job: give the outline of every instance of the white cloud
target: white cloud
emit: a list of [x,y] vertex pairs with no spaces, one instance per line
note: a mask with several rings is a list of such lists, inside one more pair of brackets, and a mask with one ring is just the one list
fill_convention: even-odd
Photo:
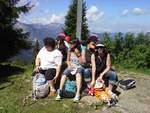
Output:
[[23,20],[21,20],[17,19],[20,21],[24,23],[29,23],[27,24],[32,23],[39,23],[43,24],[56,23],[64,23],[64,14],[61,14],[57,16],[58,15],[53,14],[51,18],[49,19],[47,19],[43,17],[44,18],[38,17],[37,17],[33,19]]
[[124,33],[129,32],[134,33],[138,33],[143,31],[145,33],[149,31],[150,25],[150,24],[144,25],[146,24],[136,24],[130,23],[114,22],[110,22],[108,23],[103,22],[99,23],[89,23],[90,28],[89,26],[90,31],[100,33],[106,32],[106,31],[110,33],[115,32],[120,32]]
[[136,15],[140,15],[147,14],[149,12],[147,10],[139,8],[135,8],[133,11],[133,14]]
[[128,10],[126,9],[122,12],[122,16],[124,16],[124,17],[128,15]]
[[90,21],[94,21],[98,20],[98,19],[103,17],[104,16],[104,12],[99,13],[98,10],[99,9],[95,6],[90,6],[92,7],[88,10],[87,11],[86,16],[89,22]]
[[57,16],[58,15],[53,14],[51,19],[50,19],[49,23],[54,23],[55,22],[60,23],[64,23],[64,16],[66,15],[62,14],[61,14]]

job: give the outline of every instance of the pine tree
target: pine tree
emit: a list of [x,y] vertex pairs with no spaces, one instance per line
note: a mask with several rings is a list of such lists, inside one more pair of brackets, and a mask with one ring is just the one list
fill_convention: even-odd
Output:
[[40,49],[39,43],[37,39],[35,45],[33,48],[33,61],[32,59],[31,64],[33,64],[34,66],[35,62],[35,59]]
[[29,33],[24,33],[22,29],[18,29],[14,28],[14,24],[17,22],[17,18],[19,18],[19,14],[22,13],[26,13],[34,6],[30,6],[30,2],[23,6],[17,7],[16,8],[16,4],[21,0],[0,0],[0,63],[6,61],[10,58],[21,53],[23,49],[24,50],[27,50],[32,48],[32,42],[28,41],[28,39]]
[[[66,16],[65,17],[65,26],[67,27],[63,28],[63,32],[67,35],[73,38],[77,37],[76,36],[76,29],[77,13],[77,0],[72,0],[72,1],[69,7],[69,10]],[[87,23],[85,22],[87,21],[86,14],[86,2],[83,2],[82,9],[82,22],[81,31],[82,29],[81,34],[81,39],[84,40],[89,36],[89,32]]]

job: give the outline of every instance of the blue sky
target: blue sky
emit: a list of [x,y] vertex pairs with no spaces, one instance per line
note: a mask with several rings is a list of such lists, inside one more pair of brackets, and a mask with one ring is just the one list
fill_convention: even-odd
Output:
[[[126,32],[138,33],[143,31],[144,33],[149,32],[150,32],[150,0],[82,0],[86,2],[87,8],[87,12],[86,16],[88,20],[87,21],[89,28],[90,31],[93,32],[101,33],[106,32],[106,31],[110,33],[113,32],[119,32],[128,33]],[[30,1],[35,7],[26,14],[21,14],[19,20],[18,18],[19,21],[27,24],[36,23],[48,24],[51,23],[64,23],[64,17],[67,13],[69,9],[69,5],[70,5],[72,0],[20,0],[19,4],[17,6],[22,5]]]

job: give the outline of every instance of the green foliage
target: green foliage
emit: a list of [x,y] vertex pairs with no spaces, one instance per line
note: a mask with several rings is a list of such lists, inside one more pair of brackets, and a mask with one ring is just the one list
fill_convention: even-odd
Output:
[[31,5],[29,3],[23,6],[18,7],[14,6],[21,0],[1,0],[0,3],[0,36],[1,36],[0,41],[0,54],[1,54],[0,58],[0,62],[2,62],[6,61],[10,58],[16,55],[21,53],[22,50],[26,50],[31,49],[31,47],[32,43],[28,41],[28,39],[29,33],[24,33],[22,29],[16,29],[13,27],[15,23],[17,18],[19,18],[19,14],[22,12],[25,13],[29,11],[33,6],[29,6]]
[[150,36],[146,35],[142,32],[137,35],[137,37],[135,37],[133,33],[126,33],[124,37],[123,38],[122,33],[119,32],[116,36],[115,34],[115,39],[113,40],[110,39],[109,35],[110,34],[106,32],[102,41],[106,46],[107,47],[106,50],[112,54],[114,59],[114,61],[113,59],[115,65],[124,67],[129,69],[130,68],[137,69],[141,69],[150,68]]
[[[63,28],[63,32],[67,35],[73,38],[77,37],[76,36],[76,29],[77,13],[77,0],[72,0],[70,6],[69,5],[69,10],[66,16],[65,17],[65,27]],[[81,38],[82,40],[86,40],[86,39],[89,35],[88,24],[87,26],[86,20],[87,22],[86,13],[86,2],[83,2],[82,9],[82,21],[81,34]]]
[[35,62],[35,59],[40,49],[39,43],[37,39],[36,42],[33,48],[33,61],[32,59],[31,64],[33,64],[34,66]]

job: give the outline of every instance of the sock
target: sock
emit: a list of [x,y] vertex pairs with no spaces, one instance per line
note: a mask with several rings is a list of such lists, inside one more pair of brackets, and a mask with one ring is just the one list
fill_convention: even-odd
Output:
[[49,89],[52,91],[54,91],[56,89],[53,87]]

